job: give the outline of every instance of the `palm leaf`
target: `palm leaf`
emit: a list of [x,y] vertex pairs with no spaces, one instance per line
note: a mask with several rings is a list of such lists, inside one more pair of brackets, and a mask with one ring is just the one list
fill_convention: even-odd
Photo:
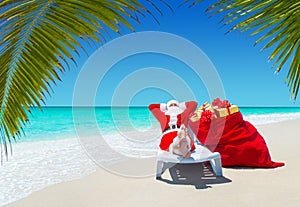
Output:
[[113,31],[119,33],[123,25],[133,31],[132,22],[139,22],[138,16],[155,15],[145,7],[149,5],[155,11],[159,12],[158,5],[148,0],[142,4],[136,0],[118,0],[114,1],[104,0],[6,0],[0,2],[0,54],[1,58],[0,71],[0,141],[7,157],[7,143],[21,135],[21,130],[26,124],[31,106],[38,106],[41,110],[41,104],[46,98],[45,94],[50,94],[51,84],[60,79],[58,73],[65,73],[65,67],[69,67],[69,62],[72,61],[76,64],[74,54],[79,55],[78,49],[84,50],[83,43],[97,42],[101,43],[105,41],[105,36]]
[[[300,86],[299,82],[300,70],[299,71],[300,63],[299,49],[300,32],[299,28],[300,20],[300,1],[296,0],[238,0],[221,0],[210,6],[206,11],[213,16],[218,14],[223,15],[222,22],[226,25],[233,25],[228,32],[238,29],[243,32],[250,31],[251,36],[255,35],[259,36],[255,44],[262,42],[266,42],[263,49],[269,48],[273,48],[273,51],[269,57],[269,60],[274,60],[274,63],[272,67],[275,67],[275,71],[278,73],[287,62],[291,61],[289,68],[288,74],[286,78],[286,82],[290,90],[292,99],[296,100]],[[191,0],[187,2],[200,2],[201,0],[192,1]]]

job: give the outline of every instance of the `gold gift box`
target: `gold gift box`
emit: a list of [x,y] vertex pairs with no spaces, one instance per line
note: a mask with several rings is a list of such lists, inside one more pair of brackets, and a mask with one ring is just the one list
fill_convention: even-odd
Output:
[[201,118],[199,117],[198,116],[196,112],[190,119],[192,122],[195,122],[199,120]]
[[239,112],[238,106],[234,105],[232,105],[228,108],[220,108],[214,107],[214,111],[218,118],[219,117],[223,117]]
[[195,113],[190,119],[193,123],[194,122],[198,121],[201,117],[202,112],[208,110],[212,111],[213,113],[214,111],[214,110],[210,103],[209,102],[205,102],[202,106],[197,109]]

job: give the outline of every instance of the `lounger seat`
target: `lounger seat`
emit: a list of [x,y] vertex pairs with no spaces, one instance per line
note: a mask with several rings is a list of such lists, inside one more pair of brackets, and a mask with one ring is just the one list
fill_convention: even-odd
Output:
[[[204,146],[196,140],[195,141],[195,145],[196,149],[191,153],[191,157],[189,158],[185,158],[181,156],[175,155],[167,151],[159,149],[158,152],[157,158],[157,162],[156,179],[160,179],[163,172],[167,169],[171,167],[175,164],[180,163],[188,164],[193,163],[200,163],[209,161],[216,176],[222,176],[222,167],[220,154],[217,152],[211,152],[208,148]],[[191,136],[195,139],[195,135],[190,129],[188,130]]]

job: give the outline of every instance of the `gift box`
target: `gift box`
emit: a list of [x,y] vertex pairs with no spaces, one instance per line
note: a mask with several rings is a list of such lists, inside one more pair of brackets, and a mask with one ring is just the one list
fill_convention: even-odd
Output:
[[232,114],[239,112],[239,110],[237,106],[230,103],[229,102],[228,100],[221,100],[220,98],[216,98],[212,103],[213,108],[216,116],[219,117],[225,117]]
[[214,109],[214,111],[217,117],[223,117],[239,112],[238,106],[234,105],[230,105],[229,107],[223,108],[219,108],[215,106],[213,107]]
[[194,122],[198,121],[201,117],[203,111],[207,111],[208,110],[214,113],[214,110],[212,106],[209,102],[205,102],[201,107],[199,107],[190,119],[193,123]]
[[199,117],[198,117],[197,113],[195,113],[191,116],[190,120],[193,122],[195,122],[199,120],[201,118]]

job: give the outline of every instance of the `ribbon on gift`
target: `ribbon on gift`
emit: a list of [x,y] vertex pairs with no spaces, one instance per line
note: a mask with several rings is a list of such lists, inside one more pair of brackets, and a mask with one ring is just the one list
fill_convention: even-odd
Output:
[[201,115],[200,120],[200,122],[207,123],[211,121],[214,116],[214,113],[212,111],[208,110],[204,110]]
[[217,98],[212,102],[212,105],[217,107],[218,108],[227,108],[231,106],[231,105],[228,100],[224,100],[222,101],[221,99]]
[[223,100],[222,105],[222,107],[227,109],[228,115],[232,114],[231,113],[230,108],[231,105],[228,100]]
[[218,98],[214,99],[214,101],[212,103],[212,105],[217,107],[218,108],[222,108],[222,100],[221,102],[220,98]]

